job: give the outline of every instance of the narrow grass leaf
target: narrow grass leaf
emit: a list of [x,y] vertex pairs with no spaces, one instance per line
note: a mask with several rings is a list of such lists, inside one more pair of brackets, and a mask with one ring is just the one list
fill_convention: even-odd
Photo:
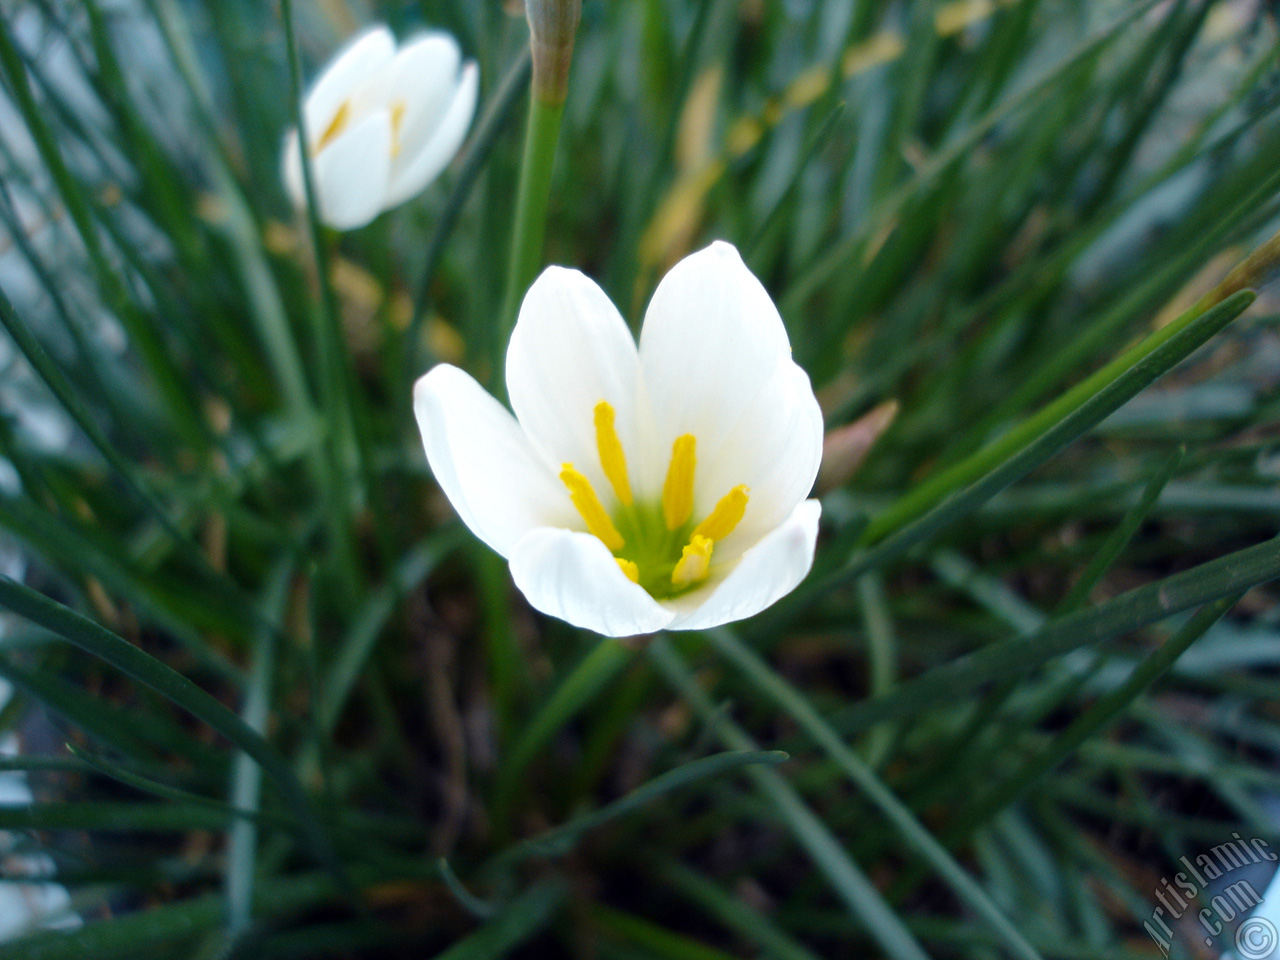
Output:
[[209,726],[254,758],[274,781],[300,823],[317,858],[340,878],[345,875],[337,856],[303,789],[289,765],[264,739],[224,706],[181,674],[96,623],[8,578],[0,576],[0,606],[62,636],[70,642],[152,689]]
[[864,534],[864,542],[874,542],[924,514],[926,518],[937,513],[936,503],[944,506],[979,495],[983,500],[1016,481],[1098,423],[1154,381],[1160,378],[1238,317],[1256,299],[1251,292],[1240,291],[1205,313],[1183,317],[1183,321],[1156,331],[996,441],[960,463],[918,485],[892,507],[875,516]]
[[[5,945],[6,960],[115,960],[138,956],[140,950],[187,941],[215,928],[223,919],[225,901],[221,894],[209,894],[192,899],[161,905],[88,924],[75,929],[38,932]],[[284,914],[330,900],[336,893],[331,877],[320,874],[273,880],[263,885],[257,897],[258,907],[273,915]]]
[[[599,694],[604,688],[634,657],[634,651],[619,641],[612,639],[600,639],[592,649],[570,672],[529,722],[501,766],[495,803],[500,814],[510,809],[521,774],[543,746],[570,720]],[[506,817],[498,817],[500,824]]]
[[607,936],[640,946],[646,955],[673,960],[734,960],[734,956],[691,937],[671,930],[632,914],[596,904],[590,908],[589,914],[596,927]]
[[[775,812],[826,878],[846,907],[892,960],[927,960],[927,955],[898,916],[861,869],[849,856],[831,830],[808,806],[795,788],[777,771],[756,766],[746,770]],[[718,738],[730,749],[752,751],[759,749],[751,737],[730,721],[709,699],[675,649],[663,636],[659,635],[649,644],[649,653],[655,664]]]
[[675,888],[683,897],[699,906],[730,930],[760,950],[762,956],[775,960],[819,960],[818,955],[785,933],[763,913],[727,892],[698,872],[674,860],[662,862],[656,871],[661,879]]
[[1126,512],[1121,521],[1109,535],[1061,603],[1057,611],[1058,615],[1073,613],[1085,604],[1091,592],[1121,554],[1144,521],[1184,459],[1186,448],[1180,447],[1165,459],[1146,486],[1137,502]]
[[476,931],[436,956],[433,960],[496,960],[535,935],[551,921],[564,903],[566,891],[563,884],[555,880],[546,880],[536,884],[506,905],[499,914]]
[[763,693],[795,720],[838,766],[864,796],[874,804],[913,850],[925,860],[954,893],[990,927],[1010,955],[1028,960],[1042,960],[1039,954],[977,883],[866,764],[846,744],[805,697],[741,642],[730,629],[709,630],[705,635],[718,651],[742,670],[754,687]]
[[988,682],[1021,676],[1052,659],[1077,648],[1152,624],[1179,612],[1231,596],[1280,577],[1280,537],[1126,592],[1093,608],[1056,620],[1029,634],[997,642],[905,682],[889,695],[871,700],[844,711],[830,723],[846,736],[883,719],[912,715],[958,698]]
[[524,840],[498,855],[488,869],[508,866],[531,857],[562,857],[572,849],[584,834],[618,818],[628,815],[668,793],[703,780],[723,775],[749,765],[760,764],[772,766],[785,762],[790,757],[783,751],[729,751],[689,762],[658,776],[620,798],[594,811],[578,816],[566,823]]

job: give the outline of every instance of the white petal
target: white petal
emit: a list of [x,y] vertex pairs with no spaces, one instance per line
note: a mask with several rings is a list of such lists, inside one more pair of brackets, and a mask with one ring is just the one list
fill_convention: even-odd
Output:
[[729,489],[741,483],[751,488],[745,516],[730,536],[716,543],[716,555],[720,560],[732,559],[786,519],[812,489],[821,462],[823,445],[823,417],[806,372],[789,360],[781,364],[740,412],[737,421],[724,435],[719,447],[703,443],[699,436],[697,471],[695,477],[695,509],[704,516]]
[[613,496],[601,470],[594,428],[594,408],[601,399],[609,402],[616,411],[616,427],[631,468],[636,458],[638,361],[635,343],[620,314],[600,287],[577,270],[550,266],[538,277],[524,298],[506,357],[506,383],[513,410],[535,446],[550,463],[571,462],[590,479],[607,506]]
[[414,154],[421,148],[444,114],[452,100],[458,85],[461,62],[461,53],[453,37],[444,32],[434,31],[417,35],[402,46],[391,63],[381,73],[381,105],[402,104],[404,109],[401,122],[401,144],[406,154]]
[[297,209],[305,206],[305,194],[299,136],[296,129],[290,129],[286,135],[282,153],[282,181],[288,198]]
[[341,230],[353,229],[367,224],[384,208],[390,167],[391,130],[389,113],[379,110],[362,118],[347,129],[313,159],[312,167],[321,219],[331,227]]
[[334,118],[342,104],[352,97],[360,86],[393,61],[396,47],[393,35],[385,25],[379,24],[356,36],[339,51],[312,85],[304,99],[304,116],[310,143],[316,143]]
[[644,378],[660,434],[658,442],[668,450],[676,437],[689,432],[697,438],[699,451],[718,448],[763,386],[771,380],[779,364],[790,361],[790,346],[783,323],[770,297],[731,244],[717,242],[679,262],[661,281],[646,312],[639,348]]
[[[386,207],[394,206],[416,195],[440,174],[453,158],[464,141],[475,111],[478,94],[478,67],[473,61],[464,65],[458,78],[456,88],[446,110],[424,139],[422,134],[406,134],[404,148],[397,162],[387,200]],[[419,138],[421,145],[415,151],[412,145],[414,136]]]
[[470,376],[452,365],[438,365],[417,381],[414,391],[414,407],[427,459],[438,483],[466,525],[491,548],[506,557],[520,537],[537,527],[580,522],[561,483],[536,457],[514,418]]
[[667,629],[691,630],[705,629],[747,618],[765,609],[790,592],[804,579],[812,565],[821,509],[819,501],[810,498],[796,506],[789,518],[745,552],[726,574],[717,571],[708,585],[666,604],[678,613]]
[[654,601],[644,589],[627,578],[605,545],[593,535],[560,529],[545,528],[531,531],[516,544],[510,558],[510,569],[514,582],[536,610],[612,638],[656,632],[671,622],[673,614]]

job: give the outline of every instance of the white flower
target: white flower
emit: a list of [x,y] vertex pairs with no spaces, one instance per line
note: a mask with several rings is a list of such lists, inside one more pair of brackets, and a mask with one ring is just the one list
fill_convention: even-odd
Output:
[[811,568],[820,512],[819,501],[806,499],[821,461],[823,420],[807,375],[792,361],[785,327],[771,299],[731,245],[720,241],[678,263],[660,284],[649,305],[638,347],[618,311],[597,285],[576,270],[548,267],[527,292],[508,349],[505,375],[514,417],[463,370],[440,364],[416,382],[415,411],[433,474],[463,520],[480,539],[509,560],[513,579],[535,609],[608,636],[627,636],[667,629],[702,629],[752,616],[792,590]]
[[[444,169],[460,147],[475,111],[479,70],[473,61],[462,64],[457,42],[445,32],[429,32],[417,35],[398,50],[393,35],[381,24],[353,38],[313,83],[303,107],[320,219],[336,229],[350,229],[365,225],[380,213],[415,196]],[[288,133],[283,154],[283,181],[293,203],[302,208],[306,201],[297,129]]]

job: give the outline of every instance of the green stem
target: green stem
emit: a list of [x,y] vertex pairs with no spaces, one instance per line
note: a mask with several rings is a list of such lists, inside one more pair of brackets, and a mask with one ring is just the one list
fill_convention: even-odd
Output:
[[535,93],[531,98],[517,199],[516,214],[501,319],[494,345],[495,370],[515,320],[520,298],[534,279],[541,265],[552,174],[564,105],[563,101],[555,103],[542,99]]
[[[515,321],[519,300],[540,269],[554,162],[564,101],[551,102],[539,96],[536,89],[531,96],[504,299],[498,325],[492,331],[490,377],[497,395],[505,392],[497,373],[501,368],[505,347]],[[501,595],[497,582],[506,578],[495,568],[494,558],[482,559],[482,577],[496,710],[501,728],[506,729],[514,687],[523,672],[513,640],[505,596]],[[499,781],[497,823],[503,824],[514,776],[505,770]],[[518,764],[521,769],[541,743],[529,740],[536,728],[529,728],[516,748],[528,750]]]

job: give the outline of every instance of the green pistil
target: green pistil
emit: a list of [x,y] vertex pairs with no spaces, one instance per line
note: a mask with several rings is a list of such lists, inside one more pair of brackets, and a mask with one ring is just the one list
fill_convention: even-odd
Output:
[[688,544],[695,525],[692,519],[674,531],[667,529],[660,501],[652,504],[635,503],[630,507],[619,507],[612,516],[615,525],[625,542],[624,547],[614,555],[635,562],[639,571],[639,583],[650,595],[659,600],[672,598],[686,592],[697,584],[677,586],[671,582],[672,574],[681,557],[684,546]]

